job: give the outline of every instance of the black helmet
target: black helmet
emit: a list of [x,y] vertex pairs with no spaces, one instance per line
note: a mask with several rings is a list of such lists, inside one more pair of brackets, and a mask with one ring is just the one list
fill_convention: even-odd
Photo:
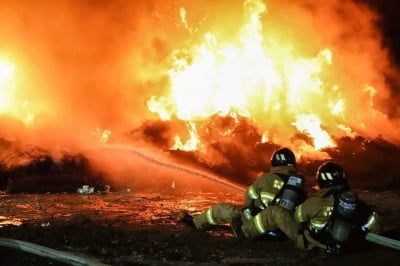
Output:
[[332,186],[343,185],[347,184],[347,182],[343,168],[337,164],[331,161],[330,161],[323,163],[318,169],[316,175],[317,182],[319,187],[322,188],[330,187]]
[[290,149],[286,148],[281,148],[275,151],[274,151],[271,157],[271,163],[272,167],[281,166],[296,166],[296,159],[294,154]]

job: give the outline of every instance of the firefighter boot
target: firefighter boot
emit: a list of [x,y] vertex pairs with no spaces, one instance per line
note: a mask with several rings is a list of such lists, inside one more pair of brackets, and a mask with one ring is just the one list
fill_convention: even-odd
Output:
[[193,216],[192,216],[189,214],[183,211],[180,211],[178,214],[178,221],[180,221],[191,227],[195,227],[194,223],[193,222]]
[[245,236],[241,228],[242,224],[243,224],[241,218],[242,217],[236,217],[232,218],[230,223],[232,230],[234,234],[237,239],[241,240],[245,238]]

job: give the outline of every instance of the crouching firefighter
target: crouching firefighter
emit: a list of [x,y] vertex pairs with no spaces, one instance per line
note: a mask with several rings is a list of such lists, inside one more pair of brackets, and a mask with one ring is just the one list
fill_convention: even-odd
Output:
[[302,229],[301,224],[297,223],[293,217],[296,206],[303,202],[305,198],[304,184],[305,185],[303,176],[298,174],[292,174],[286,181],[281,190],[269,204],[269,207],[263,209],[255,215],[249,218],[243,213],[241,221],[234,219],[231,225],[236,237],[240,239],[245,238],[252,239],[261,237],[266,235],[275,237],[278,236],[285,236],[295,242],[296,246],[302,249],[308,249],[307,243],[302,233]]
[[[236,225],[241,223],[241,220],[249,220],[263,209],[268,209],[270,205],[277,204],[284,193],[285,184],[288,182],[290,175],[297,175],[296,166],[296,159],[294,154],[289,148],[281,148],[274,151],[270,159],[271,167],[270,172],[265,173],[258,177],[246,191],[244,197],[244,208],[225,203],[218,203],[200,214],[193,217],[185,212],[179,212],[178,219],[186,223],[194,226],[200,230],[208,229],[215,225],[231,223]],[[293,196],[289,190],[285,195],[289,198]],[[282,201],[282,204],[292,204],[288,201]],[[306,197],[302,191],[302,197]]]
[[[285,192],[288,197],[298,196],[297,203],[305,199],[305,195],[303,187],[303,183],[300,184],[300,190],[295,187],[299,184],[286,186],[290,177],[297,175],[296,164],[296,159],[294,154],[289,148],[280,148],[273,153],[270,160],[271,164],[271,171],[260,176],[247,190],[244,196],[245,204],[245,208],[243,208],[243,216],[244,220],[249,220],[263,210],[272,205],[276,205],[284,193],[285,189],[290,188]],[[296,189],[293,191],[300,193],[292,193],[292,187]],[[281,204],[288,204],[290,201],[285,201]],[[301,178],[301,182],[305,180]]]
[[308,199],[297,207],[295,211],[295,218],[297,222],[303,224],[304,228],[304,235],[308,243],[325,249],[326,253],[335,255],[340,253],[346,242],[353,238],[364,236],[369,232],[379,233],[381,230],[380,218],[365,202],[361,201],[355,193],[351,191],[348,185],[345,173],[341,166],[333,162],[329,161],[322,164],[317,170],[316,177],[319,190],[316,195]]

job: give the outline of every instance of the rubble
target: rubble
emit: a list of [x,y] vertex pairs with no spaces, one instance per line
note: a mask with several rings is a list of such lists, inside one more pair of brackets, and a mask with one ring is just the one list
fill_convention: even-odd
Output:
[[0,178],[1,190],[11,194],[18,193],[59,193],[63,192],[72,193],[76,192],[78,187],[88,186],[88,190],[84,193],[90,193],[96,190],[105,190],[104,179],[101,173],[93,169],[90,164],[88,159],[82,154],[72,154],[67,152],[63,152],[57,157],[48,151],[33,145],[27,145],[20,151],[10,152],[0,160]]

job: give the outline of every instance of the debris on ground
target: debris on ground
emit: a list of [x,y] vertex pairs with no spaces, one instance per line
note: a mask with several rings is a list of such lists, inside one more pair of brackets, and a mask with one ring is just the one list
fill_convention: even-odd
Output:
[[62,151],[61,155],[55,156],[48,151],[33,145],[27,145],[21,151],[9,153],[0,160],[0,188],[10,194],[17,193],[59,193],[63,192],[72,193],[76,192],[78,187],[86,186],[90,189],[84,193],[97,190],[105,190],[104,179],[101,173],[92,168],[87,157],[80,153],[74,154]]

